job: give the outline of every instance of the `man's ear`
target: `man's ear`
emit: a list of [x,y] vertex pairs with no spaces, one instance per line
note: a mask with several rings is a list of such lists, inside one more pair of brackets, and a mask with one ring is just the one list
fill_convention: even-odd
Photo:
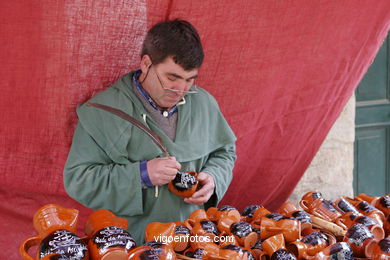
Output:
[[141,58],[141,62],[140,67],[142,71],[142,72],[146,73],[149,69],[152,64],[152,62],[149,55],[145,55]]

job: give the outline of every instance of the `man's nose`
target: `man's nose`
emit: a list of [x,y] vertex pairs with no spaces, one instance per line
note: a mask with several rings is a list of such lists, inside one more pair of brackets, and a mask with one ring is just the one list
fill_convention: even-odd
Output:
[[174,88],[177,90],[183,91],[187,91],[190,86],[191,85],[187,82],[183,80],[182,80],[175,82]]

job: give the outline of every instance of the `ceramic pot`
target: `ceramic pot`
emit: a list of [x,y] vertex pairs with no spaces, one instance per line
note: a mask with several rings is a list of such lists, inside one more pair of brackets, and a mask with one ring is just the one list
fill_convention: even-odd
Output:
[[346,198],[342,197],[335,201],[334,205],[336,209],[342,213],[346,213],[350,212],[354,214],[359,214],[359,212],[354,205],[351,204]]
[[146,244],[142,246],[138,247],[136,247],[130,251],[127,260],[142,260],[146,259],[171,260],[175,260],[177,259],[176,254],[171,246],[159,243],[154,243],[152,244]]
[[185,198],[191,197],[196,191],[199,183],[197,179],[197,173],[192,171],[188,171],[186,172],[179,172],[177,173],[175,178],[168,184],[168,188],[171,192],[180,197]]
[[230,233],[235,237],[239,244],[240,245],[246,248],[252,248],[256,243],[258,239],[258,236],[256,232],[254,232],[252,227],[249,223],[242,221],[234,223],[230,226]]
[[209,220],[201,220],[197,222],[196,222],[190,226],[189,227],[190,230],[192,235],[196,237],[196,239],[191,240],[190,243],[192,248],[195,249],[200,248],[204,248],[207,244],[212,243],[215,239],[215,237],[220,235],[220,233],[215,223]]
[[278,208],[277,212],[285,216],[289,216],[292,213],[300,210],[295,204],[290,201],[286,201]]
[[253,219],[254,213],[257,209],[262,208],[263,208],[263,206],[257,205],[249,205],[242,211],[241,216],[241,221],[245,221],[246,222],[251,223]]
[[265,260],[269,258],[267,254],[263,249],[261,240],[259,239],[256,243],[251,249],[252,254],[254,255],[255,259],[261,260]]
[[250,259],[254,259],[254,258],[251,252],[240,247],[235,245],[229,245],[225,246],[220,249],[219,256],[225,259],[243,260]]
[[256,227],[260,227],[260,225],[262,218],[272,213],[264,207],[261,208],[259,208],[254,211],[252,220],[251,224]]
[[353,251],[355,257],[365,257],[365,249],[366,247],[374,238],[372,234],[366,226],[362,224],[356,224],[349,228],[343,240],[344,242],[348,242],[350,245]]
[[315,200],[320,199],[318,200],[323,200],[323,197],[321,193],[317,191],[310,191],[303,195],[299,203],[300,207],[306,211],[307,211],[309,205],[311,205]]
[[[196,209],[198,210],[193,211],[189,216],[184,222],[187,226],[187,227],[191,229],[191,228],[195,223],[200,221],[203,220],[209,220],[208,217],[208,215],[205,210],[201,209]],[[189,223],[189,227],[188,225]]]
[[301,239],[301,224],[298,220],[290,219],[282,219],[278,221],[273,220],[266,217],[262,217],[260,228],[260,235],[261,239],[265,239],[269,237],[273,236],[277,234],[281,234],[283,235],[286,242],[292,242]]
[[296,258],[292,253],[285,249],[280,249],[276,251],[275,251],[271,257],[271,260],[296,260]]
[[380,226],[378,224],[375,220],[369,217],[362,215],[361,214],[357,215],[351,212],[349,212],[344,214],[339,218],[336,221],[337,224],[347,229],[351,227],[356,224],[362,224],[366,226],[370,231],[373,235],[376,240],[380,240],[384,238],[385,234],[384,229]]
[[350,246],[347,242],[339,242],[325,248],[325,249],[317,253],[317,254],[313,257],[307,259],[318,260],[323,260],[338,259],[348,260],[352,260],[356,259],[353,256],[353,252]]
[[386,217],[389,215],[390,215],[390,196],[388,195],[386,195],[379,198],[374,205],[375,207],[383,212]]
[[39,209],[35,214],[33,218],[33,225],[38,234],[37,236],[29,238],[23,242],[20,248],[20,253],[23,259],[30,260],[35,259],[28,254],[28,249],[39,244],[37,252],[36,259],[47,259],[52,256],[58,257],[62,256],[74,259],[88,259],[89,257],[87,246],[83,240],[75,234],[77,228],[78,216],[78,210],[74,209],[67,209],[55,204],[47,204]]
[[286,249],[285,244],[284,236],[281,234],[277,234],[266,239],[262,242],[262,246],[263,250],[267,253],[267,255],[271,257],[275,251],[279,250],[280,249]]
[[[231,235],[231,226],[235,223],[240,222],[233,217],[229,216],[225,216],[225,217],[220,218],[217,223],[217,227],[218,229],[221,233],[221,235]],[[246,221],[245,223],[247,223]]]
[[306,201],[302,204],[305,205],[305,211],[306,211],[311,214],[318,217],[331,222],[335,221],[337,218],[341,216],[341,213],[336,210],[332,202],[328,200],[325,200],[320,198],[315,200],[309,204]]
[[355,200],[362,200],[367,202],[371,204],[374,200],[378,199],[379,197],[370,196],[364,193],[360,193],[359,195],[355,196]]
[[202,259],[212,259],[220,256],[220,247],[217,245],[213,243],[195,243],[192,247],[193,252],[195,253],[200,251],[201,249],[202,255]]
[[162,223],[160,222],[151,222],[146,226],[145,231],[145,240],[146,242],[155,241],[174,246],[173,244],[175,232],[176,230],[176,224],[173,222]]
[[384,228],[385,232],[386,235],[384,236],[389,236],[390,234],[390,214],[385,220],[383,228]]
[[289,201],[288,201],[284,203],[279,207],[278,212],[279,213],[287,217],[298,220],[301,222],[301,232],[304,233],[311,233],[309,232],[305,232],[305,229],[311,229],[312,227],[310,215],[305,211],[300,209],[296,205]]
[[215,214],[216,218],[217,221],[222,218],[226,216],[233,218],[237,222],[239,222],[241,219],[241,215],[237,209],[233,207],[228,205],[223,205],[225,206],[221,206]]
[[324,249],[329,245],[328,243],[328,239],[326,235],[320,232],[315,232],[306,236],[299,241],[296,241],[291,243],[287,245],[287,249],[291,252],[299,259],[307,259],[311,257],[315,256],[315,254]]
[[122,218],[115,216],[110,210],[102,209],[94,212],[88,216],[85,226],[85,233],[90,238],[88,244],[90,252],[90,256],[92,260],[126,259],[127,256],[130,250],[136,246],[135,240],[134,239],[127,230],[128,224],[127,219]]
[[188,248],[189,246],[190,229],[183,223],[179,221],[177,221],[176,223],[175,221],[176,227],[174,233],[174,237],[173,248],[175,252],[181,252]]
[[374,219],[380,226],[383,226],[383,223],[385,219],[385,216],[383,212],[376,208],[366,201],[360,201],[356,206],[360,213],[364,215]]
[[373,260],[377,260],[390,259],[390,238],[386,238],[379,241],[373,241],[366,247],[365,252],[366,256],[372,259]]

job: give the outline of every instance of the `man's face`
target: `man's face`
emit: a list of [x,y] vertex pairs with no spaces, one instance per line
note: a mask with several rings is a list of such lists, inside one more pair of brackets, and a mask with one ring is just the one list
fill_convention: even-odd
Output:
[[[198,75],[198,69],[194,69],[189,71],[184,70],[181,66],[177,64],[173,61],[172,57],[168,57],[161,63],[154,65],[148,66],[148,73],[143,86],[152,98],[157,104],[159,106],[163,108],[170,108],[177,104],[181,100],[185,94],[185,92],[189,90],[194,83],[195,79]],[[169,90],[177,90],[175,92]]]

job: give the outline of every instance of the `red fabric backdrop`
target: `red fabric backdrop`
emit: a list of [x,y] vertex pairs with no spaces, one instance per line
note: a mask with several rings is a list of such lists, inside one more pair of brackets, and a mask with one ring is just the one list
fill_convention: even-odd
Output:
[[75,113],[76,106],[112,83],[121,75],[137,67],[142,39],[150,25],[167,18],[181,18],[189,20],[197,27],[204,43],[206,55],[198,83],[216,97],[224,114],[238,137],[237,148],[238,155],[233,182],[223,202],[241,209],[250,204],[262,204],[273,210],[289,196],[315,154],[326,135],[373,59],[390,27],[390,0],[313,1],[309,0],[285,1],[263,1],[163,0],[85,1],[45,0],[35,1],[15,0],[0,2],[0,84],[1,88],[0,103],[1,118],[0,133],[0,230],[4,231],[0,239],[0,259],[19,259],[18,248],[23,240],[35,234],[32,224],[32,216],[38,208],[47,203],[54,203],[81,210],[80,231],[87,215],[90,211],[67,196],[62,185],[62,172],[77,119]]

